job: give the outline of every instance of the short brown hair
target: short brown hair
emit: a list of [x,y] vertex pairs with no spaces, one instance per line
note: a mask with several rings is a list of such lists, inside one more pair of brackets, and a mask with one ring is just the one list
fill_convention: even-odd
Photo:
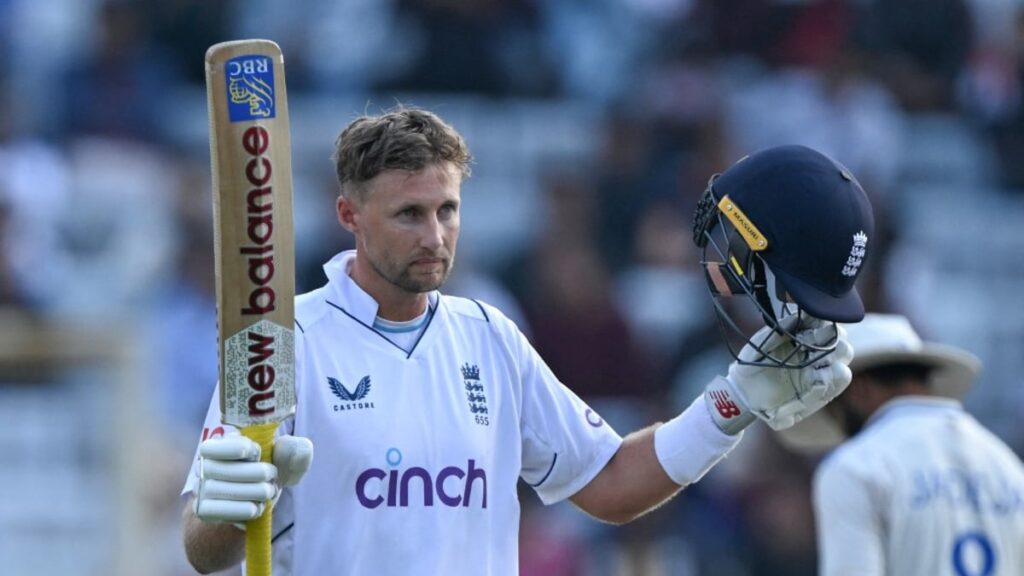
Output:
[[336,139],[336,148],[333,158],[341,195],[363,201],[367,192],[364,184],[384,171],[395,170],[417,171],[431,165],[450,163],[465,177],[469,176],[472,157],[463,138],[455,129],[433,113],[425,110],[401,106],[377,116],[364,115],[351,122]]

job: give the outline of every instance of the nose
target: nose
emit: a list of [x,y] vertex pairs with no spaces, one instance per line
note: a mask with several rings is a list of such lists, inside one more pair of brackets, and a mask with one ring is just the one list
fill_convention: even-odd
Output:
[[444,244],[444,226],[434,215],[426,220],[420,242],[423,247],[435,251],[439,250]]

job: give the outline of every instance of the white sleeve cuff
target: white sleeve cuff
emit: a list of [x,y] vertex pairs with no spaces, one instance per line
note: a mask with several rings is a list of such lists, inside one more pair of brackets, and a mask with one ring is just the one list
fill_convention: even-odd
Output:
[[733,436],[724,433],[714,422],[706,406],[703,394],[700,394],[684,412],[656,429],[654,439],[656,456],[670,478],[679,485],[686,486],[700,480],[714,465],[728,454],[742,437],[742,432]]

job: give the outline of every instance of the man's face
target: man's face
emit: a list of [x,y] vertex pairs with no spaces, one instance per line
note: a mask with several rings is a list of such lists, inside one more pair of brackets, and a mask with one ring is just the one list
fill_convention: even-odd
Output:
[[[428,167],[417,172],[391,171],[382,173],[369,182],[366,198],[362,201],[349,202],[353,225],[346,225],[356,236],[358,250],[379,277],[408,293],[421,293],[433,290],[442,285],[451,271],[460,228],[460,197],[461,175],[450,165]],[[339,200],[339,211],[344,212],[343,200]]]

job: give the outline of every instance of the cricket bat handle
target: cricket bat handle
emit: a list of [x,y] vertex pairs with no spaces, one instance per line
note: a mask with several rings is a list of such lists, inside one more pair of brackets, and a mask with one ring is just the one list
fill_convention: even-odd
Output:
[[[268,502],[264,513],[257,518],[246,523],[246,576],[271,576],[272,572],[271,547],[272,533],[272,504]],[[271,423],[241,428],[241,434],[259,444],[261,451],[261,462],[272,462],[273,443],[279,423]]]

